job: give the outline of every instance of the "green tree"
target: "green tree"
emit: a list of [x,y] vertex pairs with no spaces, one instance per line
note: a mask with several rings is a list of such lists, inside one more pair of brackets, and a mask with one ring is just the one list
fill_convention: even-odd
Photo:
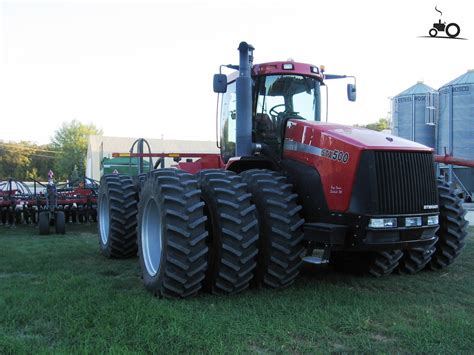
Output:
[[30,163],[30,159],[28,155],[28,150],[22,149],[19,145],[10,143],[3,143],[3,141],[0,145],[0,179],[3,180],[11,177],[18,180],[22,180],[26,178],[28,167]]
[[46,181],[47,177],[48,171],[53,168],[54,161],[57,154],[52,148],[49,144],[42,145],[38,145],[30,142],[19,142],[23,147],[29,151],[30,164],[29,164],[26,178],[29,180],[34,179],[42,181]]
[[28,180],[35,179],[44,181],[47,177],[48,170],[53,167],[54,158],[56,152],[51,150],[50,145],[38,145],[34,143],[26,141],[16,142],[6,142],[0,141],[0,178],[3,179],[10,177],[19,180]]
[[366,125],[357,125],[358,127],[362,127],[373,130],[377,131],[381,131],[386,129],[390,129],[390,125],[388,120],[384,118],[380,118],[377,122],[373,123],[370,123]]
[[85,161],[87,150],[88,139],[89,135],[93,135],[102,134],[102,130],[98,129],[95,125],[91,124],[86,125],[76,120],[74,120],[68,123],[63,123],[61,127],[56,131],[52,140],[52,146],[57,152],[57,157],[55,160],[54,166],[55,178],[60,179],[67,179],[73,171],[76,165],[79,176],[84,176],[85,172]]

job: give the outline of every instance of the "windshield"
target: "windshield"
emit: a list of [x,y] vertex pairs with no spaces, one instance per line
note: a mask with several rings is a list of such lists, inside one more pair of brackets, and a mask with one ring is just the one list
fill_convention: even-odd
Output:
[[257,99],[253,124],[253,142],[264,143],[270,147],[276,152],[281,151],[283,134],[286,122],[290,118],[303,119],[315,121],[320,121],[320,83],[317,79],[300,75],[284,74],[286,75],[271,75],[259,78],[256,88]]
[[277,120],[285,115],[289,115],[296,118],[302,118],[315,121],[320,121],[320,82],[315,78],[298,75],[270,75],[261,78],[259,85],[256,113],[261,115],[264,114],[269,115],[273,121]]

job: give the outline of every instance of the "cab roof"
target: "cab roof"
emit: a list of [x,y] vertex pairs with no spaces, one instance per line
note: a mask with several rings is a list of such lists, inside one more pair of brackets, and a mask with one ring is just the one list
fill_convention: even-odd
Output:
[[[291,61],[281,61],[277,62],[271,62],[253,65],[252,70],[252,76],[257,76],[277,74],[290,74],[310,76],[322,81],[324,77],[320,70],[320,68],[314,65],[302,63]],[[232,82],[236,80],[238,76],[238,70],[228,75],[228,83]]]

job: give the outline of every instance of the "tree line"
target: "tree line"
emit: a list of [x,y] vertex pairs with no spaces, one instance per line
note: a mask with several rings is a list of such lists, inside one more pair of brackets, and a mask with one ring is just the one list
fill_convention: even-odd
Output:
[[64,123],[56,130],[50,142],[46,144],[39,145],[29,141],[11,142],[0,141],[0,180],[5,180],[11,177],[16,180],[26,181],[35,179],[41,181],[47,180],[49,169],[53,170],[56,179],[64,180],[68,179],[72,176],[79,176],[81,177],[85,175],[87,147],[89,135],[93,135],[102,134],[102,131],[92,124],[84,124],[76,120]]
[[377,131],[381,131],[383,130],[390,129],[390,124],[388,119],[384,118],[380,118],[377,122],[366,124],[368,125],[354,125],[357,127],[361,127]]
[[[43,181],[47,180],[49,170],[52,169],[55,174],[55,178],[63,180],[76,176],[80,177],[85,176],[87,147],[89,135],[98,135],[102,134],[102,130],[98,129],[94,124],[84,124],[76,120],[74,120],[63,124],[56,130],[50,143],[41,145],[26,141],[16,142],[10,142],[0,141],[0,180],[4,180],[10,177],[19,180],[31,180],[33,179]],[[389,123],[387,119],[381,118],[377,122],[365,125],[355,125],[359,127],[363,127],[379,131],[389,128]]]

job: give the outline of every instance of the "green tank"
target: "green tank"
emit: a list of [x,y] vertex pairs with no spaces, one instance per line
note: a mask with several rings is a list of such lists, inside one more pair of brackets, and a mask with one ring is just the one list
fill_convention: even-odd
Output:
[[[139,161],[138,158],[120,157],[115,158],[103,158],[101,165],[101,175],[112,174],[116,170],[118,173],[132,175],[138,175],[138,165]],[[151,165],[149,161],[145,160],[143,163],[143,172],[147,172],[153,169]]]

